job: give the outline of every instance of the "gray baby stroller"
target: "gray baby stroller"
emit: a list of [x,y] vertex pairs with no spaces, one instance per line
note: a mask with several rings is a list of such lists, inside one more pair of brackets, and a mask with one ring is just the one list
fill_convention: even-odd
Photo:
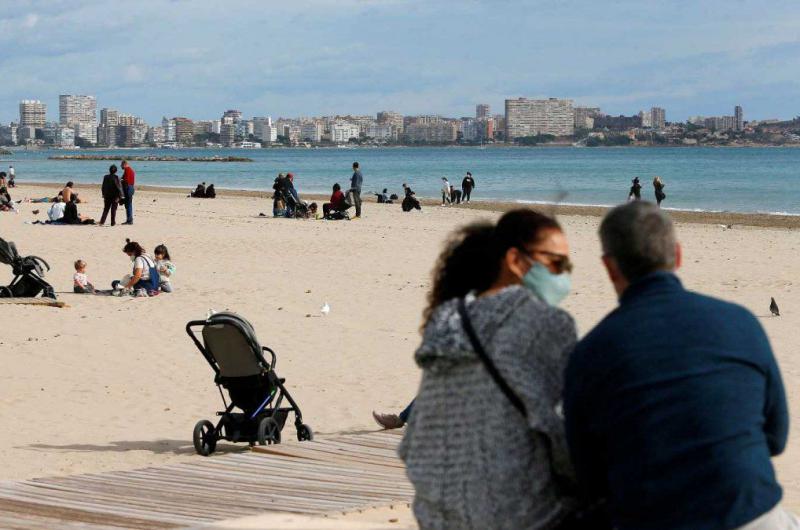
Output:
[[[193,443],[198,454],[207,456],[214,452],[218,439],[264,445],[280,443],[282,430],[290,413],[294,413],[296,434],[299,441],[313,440],[313,433],[310,427],[303,423],[300,409],[284,386],[285,380],[275,374],[276,355],[272,349],[260,346],[252,326],[246,319],[234,313],[222,312],[211,315],[208,319],[188,322],[186,331],[215,372],[215,381],[226,409],[217,413],[220,419],[216,425],[208,420],[201,420],[194,426]],[[230,404],[225,399],[223,387],[229,392]],[[270,353],[270,363],[265,360],[263,352]],[[282,406],[285,399],[289,406]],[[236,407],[242,412],[233,412]],[[201,337],[196,333],[199,328]]]
[[19,297],[35,297],[41,295],[55,300],[56,296],[53,287],[44,280],[45,270],[50,271],[50,265],[42,258],[35,256],[20,256],[14,243],[5,241],[0,237],[0,262],[11,265],[14,276],[12,282],[7,286],[0,286],[0,298]]

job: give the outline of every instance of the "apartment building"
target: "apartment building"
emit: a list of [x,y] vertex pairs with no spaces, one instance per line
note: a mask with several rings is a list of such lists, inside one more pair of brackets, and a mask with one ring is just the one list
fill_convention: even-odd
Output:
[[535,99],[520,98],[505,100],[506,141],[511,141],[515,138],[545,134],[549,134],[557,136],[570,136],[574,134],[574,116],[572,100],[552,98],[546,99]]

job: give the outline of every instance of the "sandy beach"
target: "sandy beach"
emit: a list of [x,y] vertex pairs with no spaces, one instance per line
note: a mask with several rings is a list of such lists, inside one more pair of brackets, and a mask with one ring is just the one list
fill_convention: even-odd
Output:
[[[40,255],[53,267],[47,277],[69,308],[0,305],[4,332],[0,338],[0,420],[7,434],[0,478],[11,479],[132,468],[196,458],[190,434],[196,420],[213,417],[221,403],[210,369],[183,331],[187,321],[204,317],[209,309],[237,311],[253,323],[261,342],[278,352],[277,370],[304,411],[304,418],[318,434],[376,430],[370,410],[399,411],[414,395],[420,374],[413,360],[431,268],[448,233],[461,224],[494,216],[509,205],[486,203],[448,208],[426,205],[421,212],[402,213],[399,205],[365,204],[363,220],[347,222],[304,221],[259,217],[260,212],[271,215],[269,194],[221,192],[216,200],[189,199],[184,191],[138,189],[135,196],[136,218],[134,226],[39,226],[25,223],[46,217],[47,204],[20,204],[20,213],[0,213],[0,237],[16,242],[21,253]],[[796,354],[800,321],[800,287],[797,283],[800,217],[676,213],[678,235],[684,246],[685,265],[679,274],[688,288],[744,305],[758,315],[768,334],[782,370],[794,426],[800,418],[800,360]],[[597,231],[601,209],[561,208],[559,214],[569,238],[575,263],[574,289],[564,304],[584,334],[615,306],[615,296],[600,264]],[[151,251],[157,244],[166,243],[177,267],[173,293],[146,299],[72,295],[73,262],[80,258],[88,263],[87,275],[101,289],[130,271],[130,260],[121,251],[127,237]],[[787,506],[800,512],[800,436],[794,427],[786,454],[776,460]],[[97,187],[81,189],[80,213],[99,219],[103,205]],[[23,186],[11,191],[14,199],[55,195],[59,187]],[[773,295],[783,311],[780,318],[771,317],[767,306]],[[11,281],[11,267],[0,266],[0,283]],[[246,446],[221,444],[220,452],[246,450]],[[325,317],[318,310],[327,301],[332,311]]]

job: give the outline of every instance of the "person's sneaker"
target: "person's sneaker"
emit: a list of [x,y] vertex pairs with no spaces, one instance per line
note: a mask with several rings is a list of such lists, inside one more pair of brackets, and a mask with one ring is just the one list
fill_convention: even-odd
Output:
[[373,410],[372,414],[375,421],[382,427],[387,430],[401,428],[406,424],[398,415],[394,414],[379,414],[374,411]]

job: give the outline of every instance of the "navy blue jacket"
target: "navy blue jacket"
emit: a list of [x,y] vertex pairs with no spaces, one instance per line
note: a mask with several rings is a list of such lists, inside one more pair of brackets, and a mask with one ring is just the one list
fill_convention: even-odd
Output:
[[788,433],[788,411],[781,377],[767,338],[756,318],[742,307],[686,291],[673,273],[656,272],[631,285],[621,297],[620,305],[577,345],[566,370],[564,405],[568,443],[579,483],[589,496],[607,498],[614,524],[621,530],[684,530],[731,529],[746,524],[774,507],[783,496],[769,458],[784,451]]

